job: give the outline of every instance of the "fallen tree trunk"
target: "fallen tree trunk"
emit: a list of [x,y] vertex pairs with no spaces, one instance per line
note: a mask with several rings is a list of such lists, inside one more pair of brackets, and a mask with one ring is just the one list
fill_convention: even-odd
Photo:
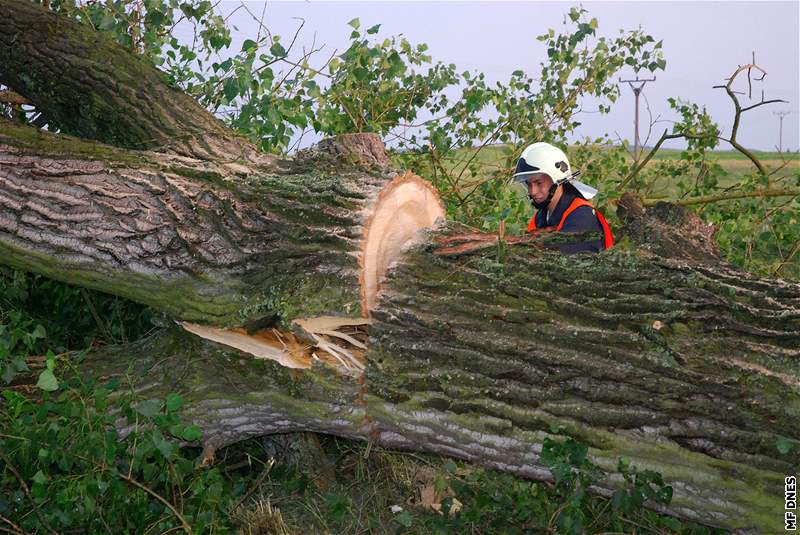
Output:
[[[334,312],[361,317],[377,288],[377,273],[396,257],[400,247],[418,228],[432,224],[444,212],[438,197],[427,181],[392,171],[380,140],[376,157],[370,150],[375,137],[351,137],[294,161],[269,160],[265,165],[197,160],[170,154],[125,151],[76,139],[55,136],[0,121],[0,250],[8,264],[133,299],[166,311],[181,319],[226,326],[248,324],[279,316],[284,319]],[[361,152],[359,161],[375,164],[372,171],[330,157],[331,152],[344,150],[348,142]]]
[[[569,435],[589,444],[592,459],[613,474],[619,457],[629,458],[635,466],[660,471],[676,491],[669,512],[711,525],[779,531],[783,476],[797,471],[796,455],[775,449],[780,436],[797,439],[796,423],[800,409],[797,336],[799,288],[795,285],[750,277],[733,270],[618,252],[595,258],[569,258],[512,247],[505,264],[497,264],[492,254],[450,258],[435,254],[439,246],[427,244],[408,253],[387,280],[382,300],[373,312],[363,359],[367,370],[354,378],[321,361],[301,372],[288,370],[271,361],[257,360],[174,329],[132,347],[111,349],[91,356],[86,366],[102,377],[120,374],[131,360],[143,377],[141,394],[160,397],[175,389],[190,401],[187,415],[204,428],[208,450],[264,433],[307,430],[375,441],[388,446],[452,455],[528,477],[547,478],[550,473],[537,459],[543,439]],[[622,480],[613,477],[603,485],[609,491]]]
[[[134,151],[112,119],[126,110],[104,105],[101,125],[94,113],[83,113],[74,125],[69,100],[44,103],[41,108],[77,133],[88,132],[108,145],[40,132],[0,120],[0,262],[130,298],[165,312],[181,324],[135,344],[96,351],[83,362],[86,370],[102,378],[124,374],[132,362],[141,377],[140,391],[149,397],[179,390],[188,401],[185,414],[204,428],[207,452],[245,438],[275,431],[310,430],[456,456],[537,479],[550,476],[538,459],[546,437],[572,436],[589,444],[592,459],[612,473],[623,455],[636,467],[658,470],[675,489],[672,513],[712,525],[775,532],[782,528],[782,476],[797,472],[796,451],[778,452],[779,438],[798,446],[800,407],[800,284],[759,278],[731,268],[720,259],[708,227],[685,209],[662,204],[645,211],[634,197],[625,197],[620,207],[627,237],[616,249],[597,256],[565,257],[541,248],[549,234],[501,240],[450,223],[425,232],[443,212],[433,189],[420,178],[392,171],[381,145],[371,136],[344,136],[290,160],[262,156],[192,104],[180,123],[156,120],[159,113],[180,116],[181,97],[173,97],[143,122],[162,141],[173,135],[161,123],[204,132],[209,150],[165,142]],[[25,66],[12,55],[81,57],[70,48],[89,39],[86,29],[61,20],[22,0],[1,0],[0,29],[11,28],[14,38],[0,31],[0,81],[39,106],[46,93],[36,89],[49,78],[19,75]],[[162,94],[157,75],[132,77],[97,68],[110,96],[120,84],[133,94]],[[110,54],[127,54],[93,33],[90,41]],[[149,69],[126,56],[122,73]],[[39,29],[35,39],[26,39],[25,23]],[[614,474],[601,489],[618,487],[621,478]],[[91,68],[100,59],[91,55],[82,67]],[[220,157],[233,143],[239,148],[227,158]]]

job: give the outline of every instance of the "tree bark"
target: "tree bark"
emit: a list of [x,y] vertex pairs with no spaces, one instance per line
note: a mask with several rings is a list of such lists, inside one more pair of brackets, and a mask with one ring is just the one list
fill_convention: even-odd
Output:
[[[494,251],[443,258],[435,238],[407,253],[385,282],[382,299],[372,314],[364,374],[352,379],[319,362],[306,371],[291,370],[173,330],[128,348],[115,348],[91,355],[85,365],[101,378],[121,374],[132,360],[143,376],[142,395],[157,397],[176,390],[190,401],[186,415],[205,429],[208,451],[245,438],[272,432],[306,430],[374,441],[387,446],[451,455],[540,480],[550,475],[537,459],[545,438],[573,437],[590,445],[591,459],[613,474],[619,457],[628,457],[636,468],[658,470],[675,490],[671,513],[710,525],[775,532],[781,530],[782,478],[798,470],[796,454],[777,452],[779,437],[798,439],[797,421],[800,410],[798,355],[798,285],[753,277],[723,266],[710,266],[621,251],[577,259],[511,245],[503,264],[497,263]],[[607,493],[622,481],[614,474],[600,486]]]
[[[165,86],[157,72],[101,36],[22,0],[0,0],[0,81],[47,113],[59,127],[93,141],[43,132],[0,120],[0,262],[147,303],[201,336],[175,326],[134,344],[97,350],[84,361],[85,370],[101,378],[123,374],[134,363],[143,396],[180,391],[188,401],[185,414],[204,428],[207,451],[262,433],[308,430],[379,442],[384,445],[452,455],[535,479],[550,477],[538,460],[544,438],[571,436],[590,444],[591,458],[613,474],[597,490],[608,492],[622,483],[615,466],[619,457],[662,473],[676,491],[671,513],[711,525],[774,532],[782,530],[782,477],[798,472],[800,397],[800,284],[751,276],[725,264],[713,242],[713,230],[686,209],[662,203],[646,210],[630,195],[619,202],[626,240],[601,255],[565,257],[541,247],[564,236],[543,232],[523,238],[479,234],[455,224],[441,224],[421,237],[413,230],[431,226],[441,208],[422,179],[393,171],[380,145],[368,135],[331,139],[291,160],[262,156],[185,96]],[[794,451],[778,452],[778,440],[789,439]],[[60,76],[53,75],[59,60],[69,67]],[[90,111],[74,103],[85,95]]]
[[41,8],[33,2],[22,0],[3,0],[0,4],[0,81],[28,98],[47,118],[51,130],[56,129],[88,139],[99,140],[111,145],[136,149],[160,149],[194,157],[214,157],[231,160],[266,160],[247,141],[230,130],[184,93],[165,84],[163,75],[105,36]]
[[5,263],[143,302],[181,319],[217,325],[242,325],[278,315],[285,319],[328,312],[361,316],[358,252],[365,237],[366,224],[380,193],[398,174],[388,167],[374,167],[372,171],[312,154],[295,161],[272,160],[269,165],[249,166],[191,159],[170,154],[129,151],[50,134],[0,121],[0,245]]

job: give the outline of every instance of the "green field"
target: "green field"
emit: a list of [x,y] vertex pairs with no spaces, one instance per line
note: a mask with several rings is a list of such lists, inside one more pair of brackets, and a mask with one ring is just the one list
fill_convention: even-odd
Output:
[[[752,152],[759,160],[778,161],[787,160],[789,161],[800,162],[800,153],[796,152],[761,151],[753,150]],[[709,153],[714,157],[724,161],[735,160],[749,161],[745,155],[737,151],[714,151]],[[680,159],[681,149],[660,149],[654,158],[657,159]],[[645,151],[649,150],[648,146]]]
[[[460,149],[453,151],[451,156],[442,158],[443,165],[451,171],[461,188],[470,189],[476,183],[499,171],[511,173],[513,169],[504,165],[506,157],[506,145],[489,145],[481,149],[475,148]],[[708,153],[708,160],[719,164],[728,174],[720,180],[720,187],[728,187],[744,176],[755,171],[756,167],[745,155],[737,151],[716,151]],[[753,151],[753,153],[770,172],[777,170],[775,178],[800,171],[800,153],[782,153],[771,151]],[[660,149],[648,164],[648,168],[659,164],[659,162],[680,161],[682,152],[680,149]],[[650,193],[658,195],[668,195],[672,188],[668,182],[663,184],[655,184]],[[684,177],[694,179],[694,175],[683,177],[669,178],[670,183]],[[467,167],[470,160],[475,167],[474,172]],[[630,156],[627,161],[632,162]]]

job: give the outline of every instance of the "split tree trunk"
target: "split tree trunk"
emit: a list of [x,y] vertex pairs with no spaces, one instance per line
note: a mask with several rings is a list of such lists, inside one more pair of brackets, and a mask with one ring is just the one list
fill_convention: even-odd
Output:
[[[291,371],[273,362],[246,358],[240,353],[174,330],[135,345],[92,356],[87,366],[100,376],[115,375],[132,360],[145,375],[142,394],[160,397],[175,389],[191,401],[186,415],[204,428],[210,450],[263,433],[307,430],[375,441],[383,445],[452,455],[528,477],[549,477],[538,458],[543,439],[570,436],[589,444],[592,459],[613,474],[619,457],[627,457],[637,468],[658,470],[676,490],[671,513],[711,525],[779,531],[783,476],[798,471],[795,454],[779,454],[775,446],[780,436],[796,439],[800,399],[797,343],[799,286],[752,277],[723,266],[706,266],[618,251],[595,258],[568,258],[512,246],[503,264],[496,263],[495,252],[451,258],[435,254],[442,247],[428,243],[407,253],[385,283],[382,299],[372,314],[364,374],[354,379],[322,362],[303,372]],[[614,475],[602,488],[612,490],[621,480]]]
[[[592,459],[614,473],[618,457],[661,472],[676,491],[671,513],[712,525],[776,532],[782,529],[782,476],[797,472],[800,406],[800,284],[754,277],[729,267],[720,259],[708,228],[687,210],[662,204],[645,211],[634,197],[625,197],[620,207],[629,241],[599,256],[567,257],[540,248],[547,233],[497,244],[497,237],[475,234],[451,222],[421,234],[441,213],[441,205],[424,180],[392,171],[380,146],[369,136],[344,136],[289,160],[263,156],[184,96],[164,86],[155,72],[106,39],[23,0],[0,0],[0,81],[29,99],[63,129],[107,144],[39,132],[0,120],[0,262],[144,302],[182,322],[142,342],[95,352],[85,361],[86,370],[103,378],[125,372],[132,361],[142,376],[141,393],[154,396],[178,390],[189,400],[185,414],[204,427],[207,451],[259,434],[307,429],[460,457],[529,477],[549,477],[538,456],[545,437],[572,436],[589,444]],[[792,440],[796,450],[782,455],[775,446],[781,436]],[[600,490],[612,490],[622,479],[614,474]],[[73,92],[70,100],[54,96],[59,86]],[[60,60],[70,67],[60,76],[53,70]],[[151,104],[137,116],[141,96]],[[87,97],[76,109],[74,95]]]

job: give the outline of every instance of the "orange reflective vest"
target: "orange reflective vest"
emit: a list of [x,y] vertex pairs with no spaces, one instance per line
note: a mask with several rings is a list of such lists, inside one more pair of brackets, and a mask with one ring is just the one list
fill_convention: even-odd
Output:
[[[610,227],[602,214],[593,207],[593,205],[584,199],[576,197],[564,212],[559,223],[555,228],[556,231],[561,231],[567,218],[573,211],[582,206],[588,206],[592,208],[602,228],[604,237],[604,248],[609,250],[614,244],[614,240]],[[537,228],[535,220],[537,214],[533,214],[526,231],[531,232]]]

